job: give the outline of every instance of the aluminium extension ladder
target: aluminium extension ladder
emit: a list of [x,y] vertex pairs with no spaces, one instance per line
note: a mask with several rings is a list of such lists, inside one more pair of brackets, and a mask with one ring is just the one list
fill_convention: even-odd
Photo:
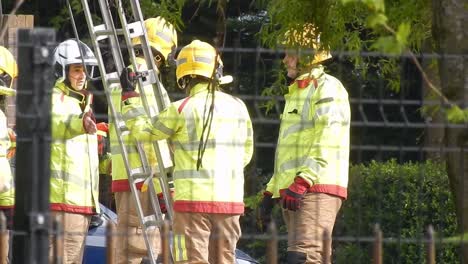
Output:
[[[149,232],[156,228],[161,228],[165,220],[160,208],[153,182],[150,178],[155,177],[140,141],[136,144],[144,170],[136,172],[130,167],[127,150],[124,145],[123,137],[128,136],[129,132],[121,115],[116,113],[116,109],[121,107],[121,102],[112,101],[112,94],[117,94],[120,99],[121,88],[119,76],[125,66],[119,40],[124,38],[131,64],[136,65],[135,47],[132,43],[131,38],[139,38],[147,67],[146,71],[140,72],[144,78],[138,78],[139,88],[148,85],[153,85],[153,94],[146,94],[144,89],[140,89],[140,97],[146,113],[151,120],[162,110],[168,106],[169,102],[167,93],[162,86],[158,77],[159,72],[153,60],[152,52],[148,43],[147,34],[144,25],[144,20],[138,0],[130,0],[132,18],[134,22],[128,23],[121,0],[98,0],[103,22],[99,25],[94,25],[93,18],[88,5],[88,0],[81,0],[91,39],[107,99],[111,120],[116,132],[118,141],[128,176],[131,191],[135,201],[149,258],[150,263],[155,264],[158,256],[150,242]],[[167,172],[173,165],[167,140],[152,142],[158,163],[157,173],[167,211],[165,218],[172,222],[173,217],[172,202],[167,176]],[[149,195],[153,213],[149,215],[144,215],[136,184],[145,181],[149,184],[147,194]],[[110,49],[116,68],[116,72],[106,72],[101,50],[103,40],[107,40],[110,45]],[[117,8],[120,28],[115,27],[109,1],[113,1],[113,6]],[[157,108],[151,107],[148,100],[156,100]]]

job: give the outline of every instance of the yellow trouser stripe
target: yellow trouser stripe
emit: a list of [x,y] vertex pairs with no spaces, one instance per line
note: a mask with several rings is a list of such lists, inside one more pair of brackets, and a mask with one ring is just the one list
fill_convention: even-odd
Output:
[[175,261],[183,261],[188,260],[187,253],[185,238],[185,236],[183,235],[175,235],[174,244],[174,255]]

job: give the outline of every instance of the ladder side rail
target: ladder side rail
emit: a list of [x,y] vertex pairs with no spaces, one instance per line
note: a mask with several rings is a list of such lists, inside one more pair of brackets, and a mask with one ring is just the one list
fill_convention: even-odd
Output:
[[[114,123],[115,129],[117,134],[117,138],[119,145],[121,149],[124,160],[128,160],[128,153],[123,141],[122,136],[122,132],[120,128],[122,124],[124,124],[123,120],[120,119],[116,112],[111,96],[111,92],[112,92],[108,78],[109,76],[106,71],[97,39],[94,33],[94,25],[87,1],[88,0],[82,0],[82,4],[91,38],[94,49],[95,56],[98,62],[98,67],[100,71],[101,76],[105,92],[106,97],[111,114],[111,118]],[[131,169],[129,165],[125,161],[125,166],[128,173],[130,173]]]
[[[166,172],[165,174],[161,173],[159,179],[160,185],[162,189],[163,194],[169,194],[163,196],[165,204],[166,204],[168,221],[169,219],[172,223],[173,217],[173,200],[170,194],[170,190]],[[144,46],[143,50],[148,67],[156,73],[160,72],[154,62],[152,52],[150,48],[149,43],[147,39],[147,34],[146,29],[147,28],[143,27],[144,33],[142,37],[140,37],[141,42]],[[162,99],[164,98],[168,98],[168,96],[163,94],[158,76],[157,74],[155,76],[155,82],[153,85],[153,89],[157,100],[158,110],[160,111],[164,110],[168,106],[170,102]],[[133,15],[135,20],[143,21],[144,19],[140,5],[138,0],[130,0]],[[163,160],[158,150],[157,155],[159,171],[167,172],[163,162],[159,162]],[[158,144],[164,143],[160,141],[160,143],[154,141],[155,149],[159,149]]]
[[[125,66],[123,57],[118,39],[118,31],[115,27],[114,21],[113,21],[111,12],[111,8],[109,4],[108,0],[99,0],[99,6],[100,4],[101,11],[105,25],[106,30],[111,30],[113,34],[108,35],[110,42],[112,55],[116,63],[117,77],[119,74]],[[145,154],[143,150],[138,149],[140,160],[142,164],[144,174],[145,173],[150,173],[151,168]],[[127,175],[132,175],[129,171]],[[116,112],[119,117],[122,116]],[[118,107],[122,106],[119,103]],[[99,45],[99,42],[96,44]]]
[[[116,30],[110,12],[110,6],[108,1],[98,0],[99,4],[104,23],[106,27],[106,30],[112,30],[113,34],[109,38],[111,51],[116,67],[117,73],[120,73],[125,66],[123,57],[121,52]],[[88,10],[89,12],[89,7]]]
[[[114,104],[111,97],[112,90],[111,85],[113,81],[109,78],[112,74],[107,74],[100,49],[99,43],[96,36],[94,29],[95,28],[93,23],[91,14],[86,0],[82,0],[83,8],[93,44],[105,91],[106,96],[109,106],[117,137],[122,156],[127,173],[129,175],[130,187],[134,197],[134,200],[137,206],[137,210],[141,223],[145,230],[145,234],[144,237],[150,259],[153,264],[155,264],[157,257],[151,245],[146,232],[148,228],[144,220],[145,216],[144,216],[140,200],[137,195],[138,191],[134,182],[134,175],[129,164],[128,153],[123,141],[123,134],[121,130],[125,125],[124,121],[119,116],[116,112]],[[120,88],[118,76],[118,74],[113,74],[115,79],[114,84],[118,84]],[[116,50],[114,48],[113,53],[113,57],[117,59],[117,63],[122,56],[115,55]],[[99,0],[102,7],[103,6],[101,2],[103,0]],[[121,60],[121,65],[123,65],[123,60]],[[101,13],[105,13],[102,9]],[[110,37],[112,40],[112,35]]]
[[[148,43],[146,29],[143,24],[143,15],[134,15],[135,18],[140,24],[143,34],[139,36],[142,44],[142,48],[149,72],[154,72],[154,82],[152,82],[154,98],[157,100],[158,112],[161,111],[161,102],[164,102],[162,93],[160,87],[160,82],[157,73],[158,71],[152,58],[152,53]],[[162,140],[160,141],[153,142],[153,145],[158,163],[159,175],[159,182],[163,193],[163,197],[167,208],[167,217],[171,222],[173,218],[173,209],[172,211],[173,204],[169,186],[166,174],[166,169],[163,157],[162,157],[160,144],[167,148],[167,140]],[[136,57],[131,38],[128,32],[124,29],[124,35],[128,50],[131,62],[136,66]],[[149,107],[148,98],[145,93],[144,89],[140,89],[140,95],[144,106],[148,115],[151,119],[158,113],[154,113],[154,109]],[[128,23],[120,0],[116,0],[119,18],[120,18],[122,27],[127,27]],[[139,3],[135,1],[131,1],[132,9],[142,10],[139,9]],[[140,87],[143,87],[143,81],[139,78],[138,80]],[[136,5],[137,8],[132,8]]]
[[[153,58],[152,52],[150,48],[149,43],[147,39],[147,34],[146,29],[147,28],[143,27],[144,34],[140,38],[141,42],[144,47],[143,51],[145,56],[145,59],[149,69],[155,72],[155,81],[153,85],[154,94],[155,94],[159,111],[164,110],[169,104],[169,102],[164,100],[165,96],[162,91],[159,78],[158,77],[159,70],[155,64]],[[144,21],[144,19],[139,2],[138,0],[130,0],[131,7],[134,19],[137,21]]]
[[[149,117],[153,116],[158,113],[154,113],[153,109],[149,106],[144,87],[144,84],[142,78],[138,78],[137,80],[140,88],[139,93],[142,100],[141,101],[146,112]],[[123,34],[127,48],[130,61],[133,65],[137,65],[136,60],[136,56],[134,48],[132,42],[130,34],[127,30],[123,30]],[[123,9],[122,3],[120,0],[116,0],[117,8],[122,28],[128,28],[129,25],[125,16],[125,13]],[[136,23],[139,23],[139,27],[144,30],[143,21],[136,21]]]

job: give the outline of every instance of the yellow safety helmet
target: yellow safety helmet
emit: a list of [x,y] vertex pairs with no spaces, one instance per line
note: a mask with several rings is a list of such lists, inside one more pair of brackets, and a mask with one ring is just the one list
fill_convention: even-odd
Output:
[[[172,24],[168,22],[162,17],[158,16],[159,17],[146,19],[144,23],[147,33],[148,41],[150,46],[157,51],[160,52],[166,62],[168,61],[170,55],[174,56],[173,52],[174,53],[177,46],[177,33],[175,29]],[[141,44],[140,38],[133,38],[131,42],[135,45]]]
[[18,69],[17,64],[15,59],[9,50],[2,46],[0,46],[0,95],[7,95],[11,96],[16,94],[16,91],[12,88],[13,84],[13,80],[18,76]]
[[210,79],[214,78],[213,73],[216,67],[218,67],[217,54],[215,48],[209,44],[205,42],[198,40],[194,40],[188,45],[182,48],[179,53],[177,57],[176,64],[177,62],[176,75],[177,81],[180,87],[180,81],[183,77],[187,76],[192,75],[202,76]]
[[311,65],[319,63],[332,58],[332,56],[328,50],[323,49],[320,43],[320,34],[316,34],[316,29],[313,25],[308,23],[304,25],[302,31],[292,30],[288,30],[285,34],[284,41],[281,43],[289,48],[304,48],[313,50],[313,58],[307,62],[302,62],[307,65]]

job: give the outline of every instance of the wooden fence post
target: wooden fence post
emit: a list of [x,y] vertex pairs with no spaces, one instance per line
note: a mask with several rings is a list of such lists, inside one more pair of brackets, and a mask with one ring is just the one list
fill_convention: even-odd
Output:
[[162,243],[161,241],[162,247],[162,263],[165,264],[170,264],[170,255],[171,257],[170,247],[169,242],[170,244],[170,224],[168,220],[165,220],[162,227]]
[[382,249],[383,235],[379,224],[375,224],[374,231],[374,238],[373,257],[373,263],[376,264],[382,264],[383,262],[383,251]]
[[278,247],[278,238],[276,225],[274,220],[272,220],[269,225],[268,227],[268,231],[267,233],[272,237],[268,240],[267,245],[267,253],[266,257],[267,259],[266,263],[269,264],[277,264],[278,262],[278,253],[277,255]]
[[429,225],[427,229],[427,259],[426,263],[429,264],[434,264],[436,263],[435,258],[435,249],[434,230],[432,226],[433,225]]
[[114,256],[116,245],[115,247],[116,239],[115,240],[116,229],[115,225],[113,222],[109,221],[107,224],[106,229],[106,264],[110,264],[114,263],[115,258],[115,254]]

